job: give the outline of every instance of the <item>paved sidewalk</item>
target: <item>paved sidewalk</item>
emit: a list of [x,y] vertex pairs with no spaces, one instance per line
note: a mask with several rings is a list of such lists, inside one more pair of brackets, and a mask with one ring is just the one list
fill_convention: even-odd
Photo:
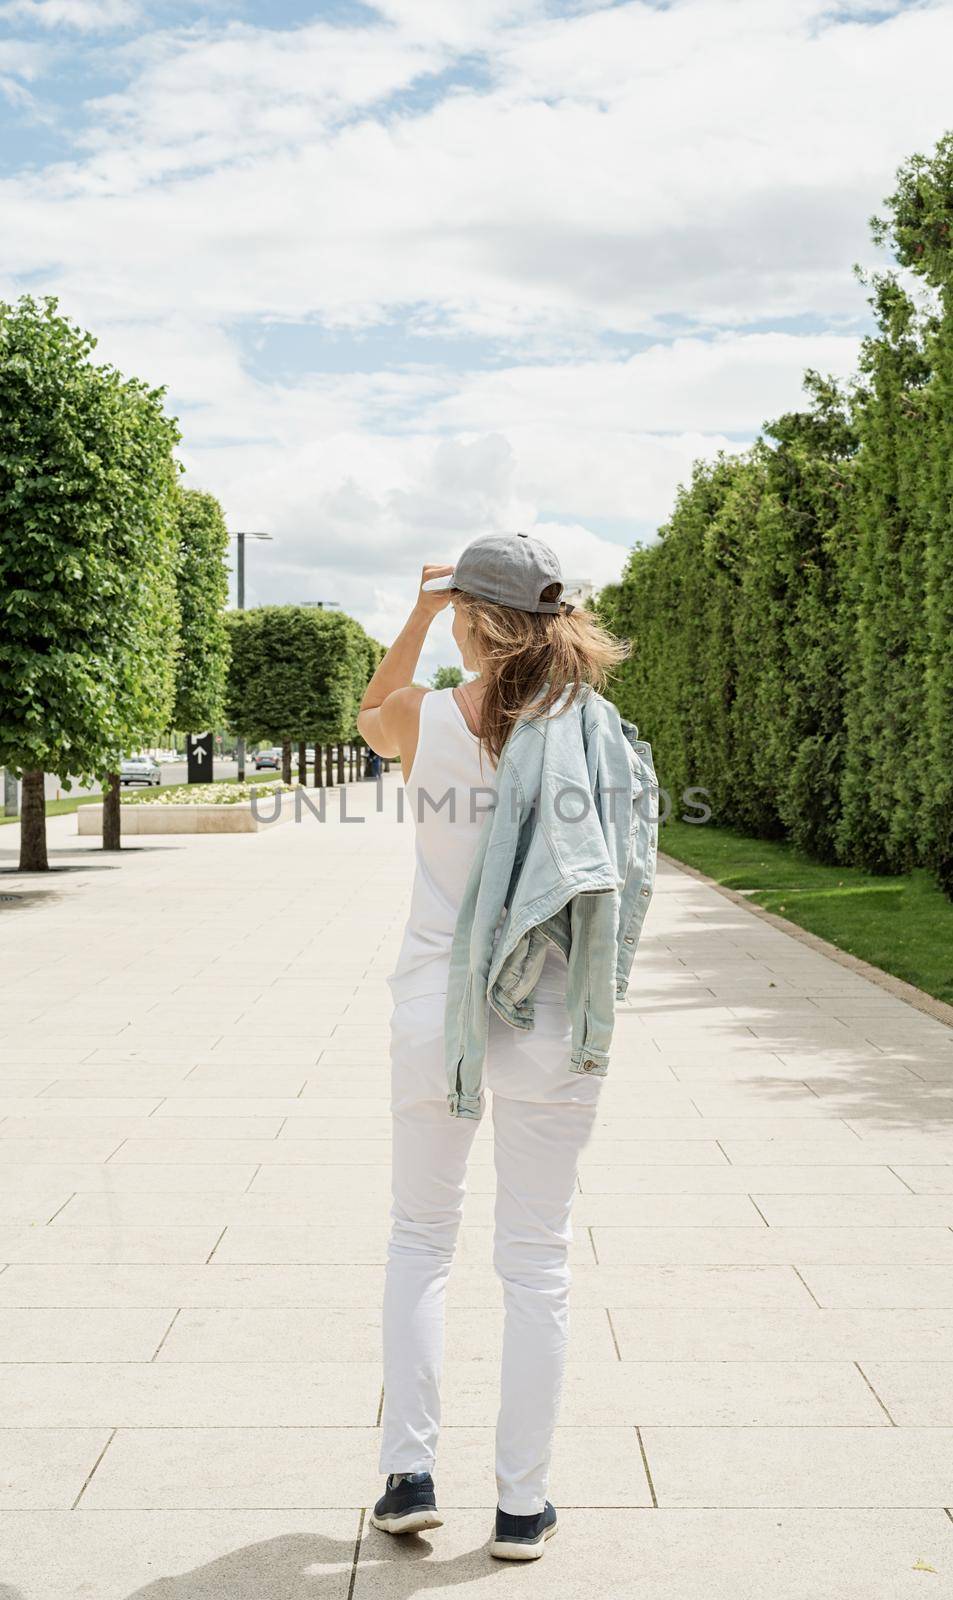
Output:
[[[387,989],[410,888],[411,826],[396,824],[394,780],[364,825],[283,825],[258,836],[143,839],[116,861],[74,837],[72,817],[50,824],[58,872],[41,881],[0,874],[0,966],[4,987],[0,1114],[0,1557],[0,1600],[404,1600],[423,1594],[586,1597],[590,1600],[898,1600],[953,1592],[953,1326],[953,1032],[670,867],[662,870],[575,1207],[573,1339],[552,1486],[562,1526],[542,1563],[505,1569],[485,1554],[491,1522],[500,1293],[489,1264],[493,1197],[489,1122],[479,1131],[451,1300],[439,1492],[447,1523],[430,1538],[399,1544],[368,1526],[365,1508],[378,1492],[379,1310],[388,1209]],[[15,863],[15,831],[0,829],[0,866]],[[351,809],[374,807],[370,784],[347,791]]]

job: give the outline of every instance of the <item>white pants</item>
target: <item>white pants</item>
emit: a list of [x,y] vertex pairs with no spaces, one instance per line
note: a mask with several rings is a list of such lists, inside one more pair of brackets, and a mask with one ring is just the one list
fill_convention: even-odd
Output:
[[[484,1082],[491,1092],[497,1186],[493,1262],[502,1282],[505,1311],[500,1402],[496,1432],[496,1474],[500,1508],[518,1516],[543,1510],[568,1341],[570,1271],[567,1260],[578,1156],[591,1134],[602,1078],[569,1071],[570,1028],[563,1000],[565,981],[555,961],[548,962],[537,998],[533,1032],[516,1031],[491,1012]],[[430,995],[398,1002],[392,1016],[393,1204],[383,1310],[384,1403],[379,1467],[382,1473],[433,1470],[439,1429],[445,1293],[462,1213],[467,1159],[478,1122],[449,1114],[443,1044],[444,995]]]

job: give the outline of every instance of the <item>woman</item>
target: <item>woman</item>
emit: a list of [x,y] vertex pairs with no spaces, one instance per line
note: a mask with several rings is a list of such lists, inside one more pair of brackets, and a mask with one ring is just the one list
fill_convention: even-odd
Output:
[[[521,717],[559,714],[586,685],[598,685],[626,652],[588,614],[563,605],[558,559],[542,542],[519,535],[474,541],[454,567],[426,566],[412,614],[368,685],[357,724],[362,735],[381,755],[400,758],[408,808],[416,825],[416,869],[409,920],[390,985],[395,1003],[392,1021],[393,1206],[383,1310],[384,1398],[380,1468],[388,1478],[371,1520],[393,1534],[440,1526],[432,1474],[439,1427],[445,1291],[462,1212],[467,1158],[479,1120],[448,1115],[444,1028],[451,944],[501,751]],[[512,1026],[489,1010],[484,1077],[491,1092],[496,1176],[494,1264],[502,1283],[505,1309],[500,1405],[496,1434],[497,1514],[491,1554],[510,1559],[537,1558],[556,1527],[556,1513],[546,1494],[568,1337],[570,1215],[579,1155],[593,1129],[602,1077],[568,1069],[567,956],[550,941],[533,997],[532,1026]],[[473,680],[455,689],[425,690],[411,681],[432,620],[447,604],[453,605],[453,636]]]

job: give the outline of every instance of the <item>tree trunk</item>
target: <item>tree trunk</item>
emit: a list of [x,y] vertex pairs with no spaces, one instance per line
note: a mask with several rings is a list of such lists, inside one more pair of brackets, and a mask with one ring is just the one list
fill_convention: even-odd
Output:
[[21,840],[19,866],[20,871],[48,871],[46,831],[44,775],[42,771],[23,771],[21,787]]
[[306,786],[307,782],[307,754],[305,742],[299,742],[298,747],[298,779],[299,783]]
[[325,747],[326,763],[326,773],[325,780],[328,787],[334,786],[333,765],[333,746],[329,744]]
[[322,771],[322,753],[323,749],[322,745],[316,743],[315,748],[315,753],[313,779],[313,786],[319,789],[322,785],[321,775]]
[[346,783],[346,776],[344,760],[344,745],[339,743],[336,748],[337,760],[337,781],[342,785]]
[[102,846],[104,850],[112,851],[121,849],[121,816],[119,775],[115,773],[109,775],[103,793]]
[[292,778],[292,743],[290,739],[282,741],[282,779],[284,783],[290,785]]

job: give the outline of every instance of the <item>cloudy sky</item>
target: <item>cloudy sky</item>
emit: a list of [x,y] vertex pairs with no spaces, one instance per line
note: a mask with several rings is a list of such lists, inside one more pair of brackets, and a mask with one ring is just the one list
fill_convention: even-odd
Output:
[[[765,418],[797,403],[804,366],[850,373],[867,310],[850,265],[875,261],[866,226],[905,154],[929,147],[950,122],[953,0],[454,0],[247,0],[0,0],[0,296],[54,292],[69,315],[99,334],[101,357],[166,387],[182,428],[187,481],[220,496],[232,528],[267,529],[275,542],[249,549],[248,601],[337,600],[386,641],[400,624],[423,560],[449,560],[479,532],[535,527],[557,548],[568,576],[615,579],[634,539],[651,537],[695,457],[744,446]],[[441,634],[428,661],[453,658]]]

